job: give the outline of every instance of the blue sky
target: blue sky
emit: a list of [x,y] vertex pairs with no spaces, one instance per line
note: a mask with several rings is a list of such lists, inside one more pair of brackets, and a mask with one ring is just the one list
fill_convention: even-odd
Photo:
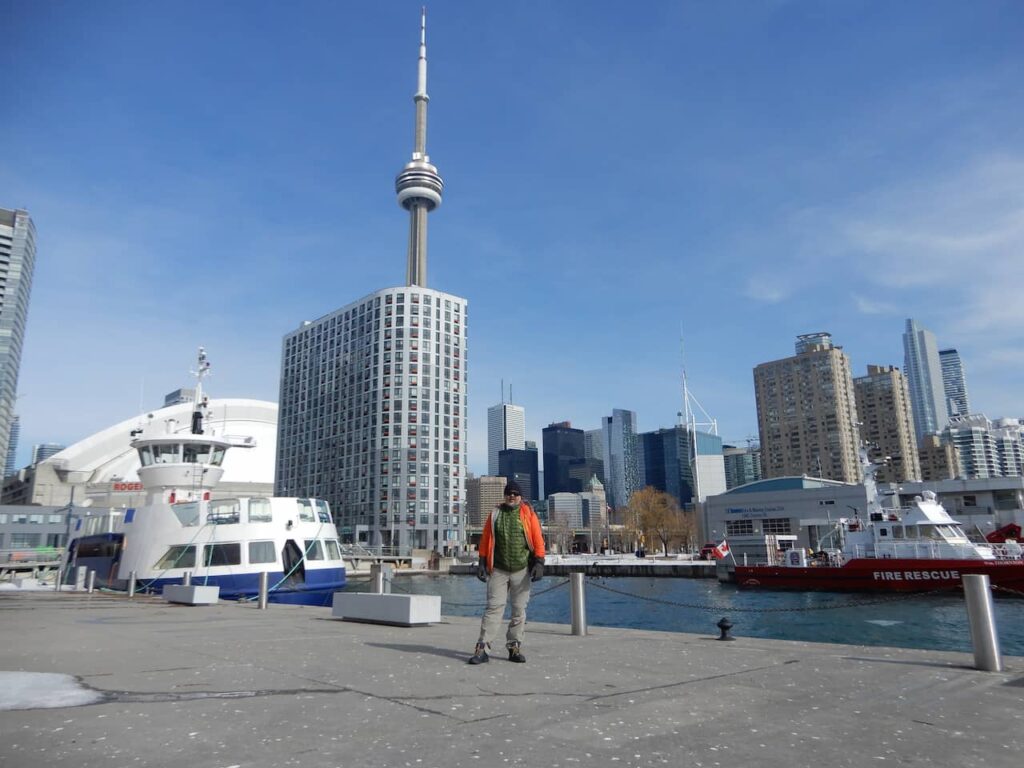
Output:
[[[680,407],[681,336],[690,386],[729,441],[757,433],[751,368],[791,354],[798,333],[828,330],[851,357],[856,376],[869,364],[902,364],[903,320],[914,317],[964,358],[973,408],[991,416],[1024,416],[1024,147],[1022,99],[1024,5],[1017,2],[538,2],[492,3],[442,0],[428,6],[429,152],[446,181],[445,202],[430,218],[429,285],[469,298],[470,469],[486,469],[486,407],[499,401],[502,378],[527,412],[528,438],[556,419],[591,429],[614,407],[636,410],[641,430],[673,425]],[[5,87],[0,116],[0,206],[28,208],[37,225],[39,250],[21,376],[22,462],[34,442],[71,442],[161,402],[165,393],[185,384],[196,346],[206,345],[215,368],[208,387],[214,396],[277,399],[281,337],[301,323],[404,279],[407,218],[394,199],[393,178],[411,154],[419,2],[56,2],[0,0],[6,42],[0,52]]]

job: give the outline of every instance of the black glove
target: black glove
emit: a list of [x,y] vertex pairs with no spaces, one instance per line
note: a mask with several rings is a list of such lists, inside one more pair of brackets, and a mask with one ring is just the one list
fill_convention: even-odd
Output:
[[478,563],[477,574],[477,578],[481,581],[486,582],[488,578],[486,562],[486,558],[481,557]]
[[530,570],[530,579],[533,583],[539,580],[544,576],[544,558],[534,558]]

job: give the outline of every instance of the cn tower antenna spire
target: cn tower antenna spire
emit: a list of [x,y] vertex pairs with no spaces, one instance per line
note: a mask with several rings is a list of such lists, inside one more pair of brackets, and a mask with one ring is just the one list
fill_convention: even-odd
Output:
[[396,177],[395,185],[399,204],[410,213],[410,225],[407,258],[406,285],[426,287],[427,248],[427,214],[441,204],[444,183],[435,166],[431,164],[426,149],[427,107],[429,100],[427,91],[426,26],[426,7],[421,12],[420,44],[419,49],[417,88],[414,98],[415,108],[415,129],[412,159]]

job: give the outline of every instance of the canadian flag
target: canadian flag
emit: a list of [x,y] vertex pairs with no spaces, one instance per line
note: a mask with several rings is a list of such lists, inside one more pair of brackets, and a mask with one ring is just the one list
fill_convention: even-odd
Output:
[[723,541],[717,546],[713,548],[712,552],[714,559],[723,559],[730,555],[730,549],[727,540],[723,539]]

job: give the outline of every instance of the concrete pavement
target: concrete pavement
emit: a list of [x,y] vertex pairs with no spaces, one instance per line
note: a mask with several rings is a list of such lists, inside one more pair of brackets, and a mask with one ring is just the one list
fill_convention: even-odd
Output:
[[879,764],[1015,767],[1024,759],[1024,658],[1007,657],[1005,673],[978,673],[969,654],[748,639],[720,643],[712,636],[591,627],[588,637],[573,638],[567,625],[529,625],[523,665],[508,663],[500,652],[485,666],[466,665],[479,626],[475,619],[446,617],[441,624],[414,629],[332,621],[329,609],[274,605],[262,612],[252,605],[172,606],[158,599],[100,595],[4,592],[0,594],[0,671],[64,672],[106,695],[102,702],[81,707],[0,712],[0,762],[3,766],[217,768],[260,766],[610,766],[860,766]]

